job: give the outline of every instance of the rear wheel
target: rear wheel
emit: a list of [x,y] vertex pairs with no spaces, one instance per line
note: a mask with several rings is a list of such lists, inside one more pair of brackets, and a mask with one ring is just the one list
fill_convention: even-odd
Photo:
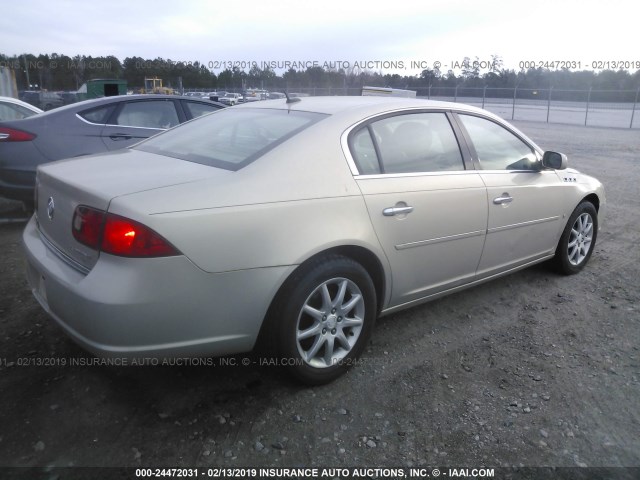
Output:
[[594,249],[597,235],[598,225],[597,211],[591,202],[585,201],[578,205],[570,217],[560,239],[556,252],[554,260],[555,266],[561,273],[568,274],[574,274],[582,270],[589,260]]
[[344,256],[327,256],[304,265],[288,281],[279,297],[279,305],[276,309],[271,324],[277,334],[276,343],[281,360],[296,378],[307,384],[324,384],[340,376],[353,365],[362,352],[370,335],[376,316],[376,295],[373,283],[366,270],[356,262]]

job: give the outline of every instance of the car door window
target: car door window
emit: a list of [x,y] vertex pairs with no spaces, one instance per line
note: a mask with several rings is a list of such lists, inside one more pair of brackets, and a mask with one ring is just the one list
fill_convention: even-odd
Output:
[[185,101],[183,104],[190,115],[190,118],[196,118],[202,115],[214,112],[221,108],[216,105],[211,105],[197,102]]
[[358,167],[359,174],[366,175],[377,174],[381,173],[380,166],[373,142],[368,128],[363,128],[354,134],[352,141],[352,149],[353,157]]
[[159,101],[145,101],[129,102],[125,103],[117,116],[115,124],[121,126],[138,127],[162,129],[167,129],[179,124],[178,115],[173,101],[157,100]]
[[109,105],[101,107],[83,111],[78,113],[79,116],[85,120],[91,123],[100,124],[106,124],[107,120],[115,107],[114,105]]
[[476,152],[480,166],[483,170],[535,170],[537,166],[537,158],[532,148],[511,132],[500,125],[487,119],[470,115],[458,114],[470,137]]
[[[362,174],[383,173],[389,174],[400,173],[432,172],[464,170],[462,155],[449,121],[444,113],[427,113],[405,114],[386,118],[373,123],[355,134],[351,143],[354,160]],[[379,166],[372,159],[376,159],[374,141],[377,145],[380,156]]]

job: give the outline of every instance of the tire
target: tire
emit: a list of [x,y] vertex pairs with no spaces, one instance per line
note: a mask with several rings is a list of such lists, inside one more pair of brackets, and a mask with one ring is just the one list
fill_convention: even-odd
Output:
[[598,228],[598,215],[594,206],[591,202],[585,201],[578,205],[571,215],[563,232],[557,247],[553,262],[557,270],[565,275],[569,275],[577,273],[582,270],[589,260],[595,246]]
[[370,336],[377,314],[376,291],[370,276],[360,264],[345,256],[333,255],[320,258],[300,267],[284,285],[269,323],[280,366],[284,365],[297,380],[309,385],[319,385],[328,383],[342,375],[354,364],[363,351]]

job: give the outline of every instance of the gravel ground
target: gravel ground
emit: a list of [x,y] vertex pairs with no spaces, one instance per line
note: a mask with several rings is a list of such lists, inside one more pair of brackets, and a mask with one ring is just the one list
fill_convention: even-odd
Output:
[[[211,365],[118,367],[96,365],[49,320],[32,297],[24,279],[20,236],[24,223],[0,222],[0,466],[42,467],[46,466],[283,467],[412,467],[436,465],[454,467],[552,466],[557,467],[640,467],[640,289],[640,173],[637,163],[640,150],[638,131],[513,122],[542,146],[569,154],[570,165],[598,177],[607,187],[608,208],[591,262],[580,275],[561,277],[542,265],[379,320],[363,360],[344,377],[325,387],[307,388],[292,384],[277,366],[261,365],[259,359],[243,356],[213,361]],[[0,200],[1,216],[20,217],[18,205]],[[25,359],[47,361],[44,365],[21,366]],[[620,476],[639,474],[639,470],[619,470]]]

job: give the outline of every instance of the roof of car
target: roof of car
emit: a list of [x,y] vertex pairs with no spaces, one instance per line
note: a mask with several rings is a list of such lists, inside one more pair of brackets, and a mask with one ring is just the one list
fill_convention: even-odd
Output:
[[364,116],[395,110],[420,108],[481,112],[486,115],[488,112],[475,107],[459,103],[446,102],[414,98],[371,96],[321,96],[317,97],[300,97],[299,101],[288,103],[286,99],[280,99],[246,103],[233,108],[260,108],[283,109],[312,112],[334,115],[340,113],[352,113]]
[[339,128],[355,124],[367,118],[404,110],[408,112],[414,110],[434,110],[463,112],[482,115],[504,125],[508,125],[511,130],[515,132],[531,144],[536,145],[533,141],[515,127],[493,113],[483,109],[462,103],[447,102],[415,98],[372,96],[323,96],[318,97],[300,97],[300,101],[289,103],[284,99],[257,101],[234,106],[228,110],[233,111],[239,109],[272,109],[319,113],[329,115]]
[[[42,113],[37,117],[44,118],[51,116],[55,116],[63,112],[74,112],[110,104],[123,101],[140,100],[167,99],[168,100],[185,98],[181,96],[160,94],[137,94],[133,95],[123,95],[104,97],[86,100],[59,107]],[[224,107],[224,105],[211,101],[207,98],[196,97],[198,98],[187,97],[186,100],[214,104]]]

